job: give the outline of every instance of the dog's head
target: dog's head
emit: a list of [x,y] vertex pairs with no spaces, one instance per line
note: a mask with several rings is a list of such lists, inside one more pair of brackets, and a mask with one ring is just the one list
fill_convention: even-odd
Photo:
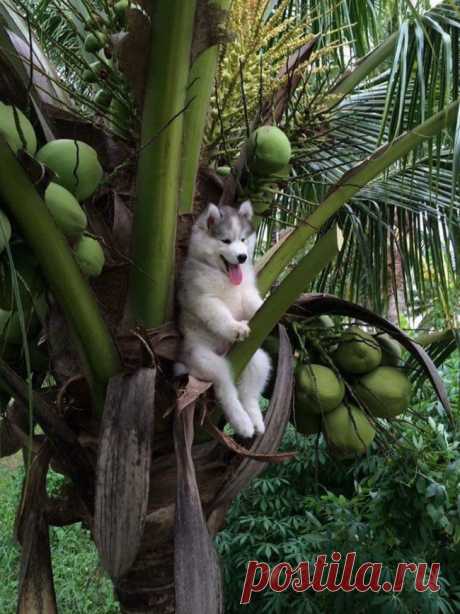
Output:
[[255,231],[251,221],[253,214],[252,204],[248,201],[244,201],[238,209],[226,206],[218,208],[215,204],[210,203],[198,218],[194,226],[190,246],[191,253],[195,259],[204,261],[225,273],[233,285],[239,285],[243,278],[244,265],[252,260],[255,244]]

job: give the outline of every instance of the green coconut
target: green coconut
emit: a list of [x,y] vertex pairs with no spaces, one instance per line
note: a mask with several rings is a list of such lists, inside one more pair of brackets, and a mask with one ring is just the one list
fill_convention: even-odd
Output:
[[[44,282],[39,268],[33,253],[23,244],[16,244],[11,247],[11,250],[21,303],[23,309],[27,310],[35,299],[44,292]],[[10,310],[14,308],[16,304],[15,294],[13,288],[11,275],[9,267],[5,263],[0,272],[0,308],[6,310]]]
[[291,154],[291,146],[288,138],[280,129],[274,126],[262,126],[253,132],[249,138],[248,147],[248,166],[253,173],[263,176],[268,176],[282,171],[288,165]]
[[371,371],[380,365],[382,357],[382,351],[380,346],[373,336],[356,326],[354,326],[342,336],[339,345],[333,356],[335,362],[339,369],[346,373],[355,374],[363,374]]
[[35,155],[37,148],[37,138],[33,126],[25,115],[16,107],[17,120],[24,138],[24,143],[22,142],[20,131],[18,130],[13,106],[7,105],[0,101],[0,133],[13,151],[15,153],[20,149],[25,148],[31,155]]
[[388,334],[384,334],[380,335],[376,335],[375,338],[378,342],[381,348],[382,352],[382,357],[381,366],[399,366],[401,362],[402,352],[402,347],[399,342],[394,339]]
[[48,186],[45,192],[45,202],[57,226],[66,236],[75,237],[81,234],[87,228],[87,217],[79,203],[72,193],[60,185],[52,182]]
[[84,201],[93,194],[101,182],[103,175],[103,171],[95,150],[84,142],[67,139],[61,139],[50,142],[38,151],[37,159],[55,172],[57,176],[54,181],[74,194],[79,202]]
[[103,69],[103,65],[101,61],[97,60],[90,64],[90,68],[86,69],[83,73],[82,77],[85,82],[90,83],[95,83],[100,78],[102,69]]
[[316,434],[321,431],[321,416],[317,414],[306,412],[299,408],[296,401],[294,414],[291,418],[291,422],[292,422],[297,431],[305,436]]
[[108,27],[109,23],[107,18],[101,14],[97,13],[92,14],[85,24],[85,30],[89,31],[100,31],[104,27]]
[[342,404],[333,411],[324,415],[323,420],[323,429],[327,437],[328,441],[336,452],[343,457],[351,456],[364,453],[372,442],[375,436],[376,432],[372,425],[361,410],[353,405],[346,406]]
[[5,214],[0,210],[0,253],[2,253],[10,241],[12,233],[12,229],[9,220]]
[[107,42],[107,37],[103,32],[95,31],[88,34],[85,39],[84,46],[85,50],[90,53],[96,53],[104,47]]
[[354,387],[354,392],[360,400],[375,417],[392,418],[404,412],[409,406],[411,395],[411,385],[409,380],[402,370],[391,366],[382,366],[363,376]]
[[93,277],[99,276],[103,269],[105,262],[105,258],[103,250],[99,242],[95,239],[89,236],[83,235],[75,246],[74,250],[76,259],[81,270],[84,274]]
[[335,409],[343,400],[345,393],[344,383],[332,370],[325,366],[317,364],[308,365],[300,364],[297,368],[295,373],[296,387],[296,406],[301,412],[321,414],[329,412]]
[[114,98],[111,103],[109,108],[109,112],[112,118],[112,129],[116,134],[125,135],[129,133],[131,126],[132,122],[132,118],[129,110],[126,105],[122,103],[118,100]]
[[122,20],[124,20],[126,16],[126,13],[129,7],[129,0],[118,0],[114,5],[114,11],[116,15],[116,16]]
[[232,170],[230,166],[220,166],[216,168],[216,172],[219,176],[226,177],[230,175]]
[[107,108],[109,107],[112,100],[112,95],[110,92],[103,89],[100,89],[96,94],[94,99],[95,103],[102,107]]

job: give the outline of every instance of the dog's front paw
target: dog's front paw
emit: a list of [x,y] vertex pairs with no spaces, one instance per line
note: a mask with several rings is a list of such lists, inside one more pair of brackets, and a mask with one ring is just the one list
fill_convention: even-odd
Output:
[[256,434],[261,435],[265,433],[265,426],[264,421],[262,415],[254,417],[253,418],[253,423],[255,431]]
[[231,423],[236,433],[243,437],[248,439],[253,437],[255,431],[253,423],[247,415],[243,413],[238,418],[234,418]]
[[255,430],[255,434],[260,435],[265,433],[265,425],[263,415],[260,409],[259,403],[257,401],[245,407],[247,414],[251,420]]
[[251,331],[247,321],[236,321],[233,327],[234,339],[237,341],[241,341],[247,338]]

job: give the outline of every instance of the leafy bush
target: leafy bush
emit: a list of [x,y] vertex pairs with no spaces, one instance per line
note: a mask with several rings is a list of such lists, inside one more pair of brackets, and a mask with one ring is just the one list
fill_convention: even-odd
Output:
[[[272,565],[286,560],[295,568],[300,561],[313,561],[318,554],[345,553],[357,551],[357,563],[372,561],[383,563],[382,580],[393,579],[398,561],[441,562],[440,592],[416,593],[411,574],[407,574],[404,590],[400,593],[345,592],[299,593],[290,592],[276,593],[266,590],[253,596],[251,604],[243,607],[245,612],[336,613],[352,611],[359,614],[372,610],[383,614],[400,613],[452,613],[460,611],[460,498],[458,487],[460,452],[456,436],[439,406],[428,394],[425,386],[419,392],[415,409],[422,418],[401,423],[397,444],[378,452],[374,446],[372,453],[358,461],[336,461],[328,455],[323,442],[315,443],[315,437],[302,438],[289,426],[282,448],[298,450],[298,456],[288,463],[271,467],[238,498],[230,510],[226,529],[219,534],[216,542],[223,560],[228,614],[244,610],[239,604],[248,560],[266,561]],[[444,369],[443,376],[454,406],[458,408],[458,360],[451,359]]]
[[[403,425],[399,444],[388,450],[373,453],[357,462],[340,462],[330,458],[322,442],[316,447],[314,437],[304,439],[289,426],[282,448],[299,451],[297,457],[287,464],[272,466],[237,499],[228,515],[227,528],[218,535],[217,542],[224,567],[227,614],[243,611],[239,603],[248,560],[254,559],[272,564],[287,560],[294,567],[301,561],[312,561],[321,553],[357,551],[358,562],[371,561],[383,562],[384,574],[391,579],[399,561],[441,562],[441,591],[437,593],[416,593],[410,580],[401,594],[345,593],[274,593],[267,590],[253,596],[252,603],[244,607],[244,612],[293,613],[337,613],[353,611],[357,614],[372,611],[383,614],[402,613],[426,614],[459,612],[460,608],[460,497],[458,489],[460,453],[456,438],[438,404],[427,396],[427,389],[421,389],[415,410],[427,419]],[[96,612],[100,614],[116,614],[119,610],[112,594],[111,586],[99,566],[95,549],[86,532],[77,526],[51,529],[55,581],[61,614]],[[3,573],[0,588],[0,613],[13,614],[16,607],[19,552],[12,538],[15,511],[22,481],[22,468],[13,472],[0,466],[0,567]],[[444,369],[443,377],[457,413],[459,406],[458,360],[451,359]],[[63,479],[51,471],[48,481],[48,492],[57,494]]]

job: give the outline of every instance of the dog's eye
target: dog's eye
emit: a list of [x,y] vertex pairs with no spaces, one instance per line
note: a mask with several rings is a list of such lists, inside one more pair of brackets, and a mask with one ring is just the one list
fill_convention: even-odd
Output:
[[231,244],[231,240],[229,239],[223,239],[222,242],[226,244]]
[[246,238],[244,237],[242,237],[241,240],[241,242],[245,242]]

